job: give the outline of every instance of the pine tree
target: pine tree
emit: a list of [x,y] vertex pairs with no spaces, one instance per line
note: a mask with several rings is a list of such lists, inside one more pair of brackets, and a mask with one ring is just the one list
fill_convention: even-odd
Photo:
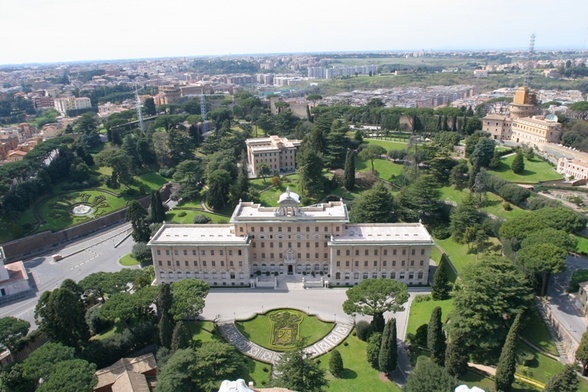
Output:
[[329,363],[329,369],[331,373],[334,377],[339,377],[342,375],[344,368],[343,361],[341,355],[339,351],[335,349],[331,353],[331,355]]
[[173,353],[180,349],[187,348],[190,346],[191,338],[188,330],[185,325],[183,321],[177,322],[173,331],[170,348]]
[[345,163],[344,186],[349,191],[353,190],[355,185],[355,154],[353,150],[348,150],[347,153]]
[[460,332],[455,332],[454,336],[450,336],[445,355],[445,367],[449,374],[456,377],[460,377],[466,373],[468,368],[469,352],[463,336]]
[[578,377],[573,365],[569,364],[565,366],[563,371],[552,376],[548,381],[543,391],[546,392],[576,392],[579,386],[579,382]]
[[442,329],[442,311],[440,306],[433,309],[428,326],[427,341],[427,346],[431,352],[431,358],[438,366],[444,366],[446,343],[444,333]]
[[379,356],[379,370],[387,374],[389,374],[396,369],[397,365],[398,354],[396,324],[396,320],[392,317],[386,324],[382,335],[382,339]]
[[370,323],[370,333],[377,332],[383,333],[385,326],[386,323],[384,317],[382,313],[375,313],[373,316],[372,320]]
[[515,378],[516,364],[516,343],[520,324],[521,314],[518,314],[515,319],[510,329],[503,347],[498,364],[496,369],[495,384],[497,390],[505,392],[510,392]]
[[521,149],[517,150],[516,154],[512,162],[511,167],[512,171],[516,174],[520,174],[524,172],[525,169],[524,164],[524,158]]
[[445,257],[442,257],[440,262],[436,270],[433,278],[433,282],[431,288],[431,295],[433,300],[444,300],[448,299],[451,290],[451,286],[447,278]]

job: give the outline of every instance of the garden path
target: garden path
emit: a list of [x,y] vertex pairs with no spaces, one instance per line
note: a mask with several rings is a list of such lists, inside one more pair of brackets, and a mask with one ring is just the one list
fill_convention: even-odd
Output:
[[[240,352],[257,360],[275,365],[281,357],[281,353],[261,347],[247,339],[237,328],[233,321],[230,321],[217,324],[221,332],[227,341],[238,349]],[[342,342],[353,329],[353,325],[339,322],[335,326],[327,335],[317,342],[303,350],[313,358],[317,357],[333,349]]]

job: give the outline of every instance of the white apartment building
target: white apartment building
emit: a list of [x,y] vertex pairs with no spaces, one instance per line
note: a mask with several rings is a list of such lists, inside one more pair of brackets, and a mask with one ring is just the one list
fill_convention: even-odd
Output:
[[90,98],[86,97],[78,97],[80,98],[72,97],[68,97],[64,98],[54,98],[54,106],[56,110],[65,115],[69,110],[83,109],[91,107],[91,102]]
[[542,116],[534,116],[532,117],[514,119],[512,125],[512,133],[511,140],[517,143],[534,147],[538,147],[547,143],[558,143],[559,141],[562,130],[560,122],[546,119]]
[[557,172],[565,175],[569,178],[572,178],[576,180],[583,179],[588,179],[588,163],[574,159],[565,157],[558,158],[557,168]]

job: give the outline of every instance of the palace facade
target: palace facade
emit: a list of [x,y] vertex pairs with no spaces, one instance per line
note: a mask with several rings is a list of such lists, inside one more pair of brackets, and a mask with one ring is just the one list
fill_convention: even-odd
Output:
[[299,206],[300,200],[297,194],[288,190],[279,197],[278,207],[266,207],[250,202],[240,202],[235,209],[229,224],[164,224],[149,242],[152,252],[157,283],[175,281],[188,278],[201,279],[214,286],[248,286],[257,275],[304,275],[321,276],[332,286],[356,284],[367,278],[385,278],[394,279],[412,285],[426,285],[429,278],[429,258],[434,241],[424,226],[418,223],[350,224],[347,207],[343,201],[333,201],[305,207]]

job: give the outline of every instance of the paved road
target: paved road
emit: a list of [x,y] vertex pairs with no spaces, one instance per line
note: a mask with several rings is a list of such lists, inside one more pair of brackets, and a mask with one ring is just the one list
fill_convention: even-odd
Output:
[[[35,296],[7,304],[0,307],[0,317],[13,316],[29,321],[33,329],[37,327],[34,322],[34,309],[43,291],[52,290],[59,286],[63,280],[68,278],[78,281],[91,274],[98,271],[112,272],[120,270],[122,266],[117,262],[121,257],[131,252],[133,244],[131,237],[124,241],[115,249],[116,244],[123,240],[130,231],[130,224],[125,224],[96,234],[82,240],[60,247],[54,248],[48,253],[23,261],[37,289]],[[52,260],[51,256],[57,252],[65,256],[70,255],[57,263]]]
[[566,262],[566,270],[562,273],[551,277],[548,289],[548,303],[555,317],[561,322],[563,327],[569,331],[575,339],[579,342],[583,333],[585,332],[587,327],[585,322],[571,302],[565,292],[572,273],[578,269],[588,269],[588,259],[580,257],[576,257],[572,255],[567,257]]

